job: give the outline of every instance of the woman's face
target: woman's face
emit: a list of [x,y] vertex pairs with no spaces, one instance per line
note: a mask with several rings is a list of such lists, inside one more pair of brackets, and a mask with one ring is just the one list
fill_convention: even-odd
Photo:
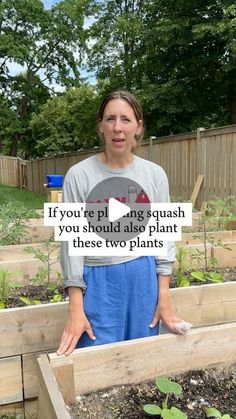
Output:
[[109,101],[104,110],[103,117],[99,125],[99,131],[103,134],[105,141],[106,150],[111,152],[114,154],[123,154],[125,155],[131,152],[132,147],[135,136],[141,134],[143,127],[142,121],[137,121],[133,109],[126,100],[120,99],[113,99]]

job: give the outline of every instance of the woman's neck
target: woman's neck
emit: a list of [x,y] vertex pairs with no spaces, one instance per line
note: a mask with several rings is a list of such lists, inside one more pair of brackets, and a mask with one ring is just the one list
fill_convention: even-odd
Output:
[[98,154],[97,156],[102,163],[114,169],[120,169],[124,168],[128,166],[133,162],[134,156],[131,152],[129,154],[120,156],[114,155],[104,150],[104,151]]

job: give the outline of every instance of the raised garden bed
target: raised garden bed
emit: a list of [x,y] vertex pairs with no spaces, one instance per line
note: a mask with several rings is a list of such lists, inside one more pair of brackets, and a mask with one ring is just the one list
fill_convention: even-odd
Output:
[[[234,364],[236,360],[236,352],[234,343],[236,338],[236,322],[214,326],[206,326],[190,331],[186,336],[164,335],[158,337],[148,338],[78,350],[73,353],[69,358],[59,357],[55,354],[40,356],[38,360],[39,366],[39,419],[46,417],[50,419],[55,418],[59,419],[72,418],[65,404],[75,401],[75,396],[89,393],[114,386],[141,383],[159,376],[168,376],[185,372],[191,370],[201,369],[228,364]],[[104,418],[115,417],[122,418],[122,416],[104,416]],[[82,417],[79,410],[77,418]]]
[[[27,284],[31,278],[35,276],[39,269],[43,265],[41,261],[36,259],[34,255],[26,253],[24,249],[30,246],[37,248],[41,247],[40,243],[35,243],[33,244],[24,244],[18,245],[0,246],[0,267],[13,273],[17,271],[17,275],[14,275],[14,282],[22,284]],[[233,267],[236,266],[236,234],[235,230],[230,232],[216,232],[216,238],[225,238],[224,244],[232,250],[230,251],[222,247],[212,246],[207,243],[207,251],[208,257],[216,257],[218,261],[217,267],[225,267],[229,266]],[[192,234],[183,235],[182,245],[184,242],[184,247],[190,251],[194,249],[204,250],[204,245],[198,243],[197,239],[192,239]],[[52,267],[52,272],[56,278],[58,272],[60,272],[60,264],[58,260],[59,250],[58,248],[51,256],[51,260],[55,262]],[[190,255],[187,258],[187,266],[194,268],[200,268],[204,266],[204,260],[192,261]],[[228,237],[230,240],[225,241]],[[175,267],[178,265],[175,262]]]
[[[236,406],[236,390],[235,386],[236,378],[236,364],[231,366],[191,371],[171,377],[171,380],[176,382],[182,386],[182,394],[178,396],[171,394],[168,398],[168,407],[175,406],[187,415],[188,419],[199,419],[206,418],[206,409],[214,407],[218,409],[222,414],[227,412],[233,418],[235,418]],[[70,406],[70,416],[74,419],[88,419],[92,418],[101,419],[106,419],[110,418],[117,419],[144,419],[151,418],[143,411],[143,406],[147,404],[152,404],[160,406],[161,408],[165,395],[158,390],[155,384],[154,380],[140,384],[117,386],[110,389],[91,393],[87,395],[77,397],[76,403]],[[157,419],[161,416],[155,416]]]
[[[163,374],[176,373],[182,370],[175,369],[179,365],[176,356],[184,361],[184,365],[194,369],[203,366],[215,365],[219,362],[233,362],[232,358],[236,355],[234,343],[236,339],[236,282],[228,282],[223,284],[196,286],[171,290],[172,300],[178,314],[182,317],[192,322],[196,328],[185,337],[168,334],[157,337],[150,341],[143,340],[118,344],[118,349],[113,344],[111,354],[106,347],[103,353],[103,347],[79,350],[80,357],[89,355],[89,364],[82,364],[81,358],[78,365],[84,365],[83,369],[74,370],[76,379],[85,387],[75,390],[82,393],[103,388],[114,384],[131,383],[150,379],[157,375],[160,368]],[[33,404],[32,399],[36,399],[38,395],[38,377],[36,363],[36,358],[40,353],[54,351],[58,348],[59,343],[66,319],[68,302],[49,304],[2,310],[0,312],[0,333],[1,337],[0,352],[0,399],[1,411],[12,403],[23,402],[27,404],[27,410],[37,411],[37,405]],[[52,356],[53,363],[62,362],[63,366],[65,362],[73,363],[75,354],[68,358]],[[121,364],[126,366],[121,374],[124,381],[120,381],[118,371]],[[100,373],[96,375],[95,365],[100,366]],[[106,379],[101,381],[100,375],[108,374]],[[141,361],[146,354],[147,358],[143,365]],[[108,377],[114,377],[115,381],[109,382]],[[133,361],[127,357],[129,352],[133,357]],[[132,372],[133,365],[139,372]],[[148,346],[140,348],[146,341]],[[48,414],[42,418],[51,419]],[[147,370],[145,362],[150,364]],[[87,387],[86,381],[91,387]]]

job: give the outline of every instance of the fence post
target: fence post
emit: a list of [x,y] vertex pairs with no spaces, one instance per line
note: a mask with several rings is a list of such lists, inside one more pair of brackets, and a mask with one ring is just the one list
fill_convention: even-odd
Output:
[[206,151],[204,145],[202,141],[201,134],[204,130],[204,127],[198,127],[197,129],[196,150],[196,176],[203,175],[203,180],[201,189],[199,192],[196,202],[196,206],[199,210],[201,206],[201,205],[205,199],[204,198],[205,193],[204,190],[206,169],[205,171],[206,165]]

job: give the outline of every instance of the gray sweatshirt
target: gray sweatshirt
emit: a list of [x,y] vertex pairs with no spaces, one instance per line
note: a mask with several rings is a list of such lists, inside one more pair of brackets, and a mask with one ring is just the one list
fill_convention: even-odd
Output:
[[[165,203],[170,202],[169,197],[169,189],[167,176],[162,168],[154,163],[136,156],[130,165],[122,169],[113,169],[105,165],[95,155],[76,164],[70,168],[65,177],[63,188],[63,202],[74,203],[86,202],[91,190],[100,182],[106,179],[116,176],[128,178],[138,183],[148,196],[150,202],[157,203]],[[137,258],[137,256],[92,257],[76,256],[69,256],[68,251],[68,242],[62,242],[61,247],[61,265],[64,278],[64,285],[65,289],[70,286],[81,287],[85,292],[86,286],[83,276],[83,271],[84,265],[90,266],[107,265],[122,263]],[[157,274],[169,275],[172,273],[172,268],[175,258],[175,247],[173,242],[168,242],[168,256],[164,258],[162,257],[156,257]]]

